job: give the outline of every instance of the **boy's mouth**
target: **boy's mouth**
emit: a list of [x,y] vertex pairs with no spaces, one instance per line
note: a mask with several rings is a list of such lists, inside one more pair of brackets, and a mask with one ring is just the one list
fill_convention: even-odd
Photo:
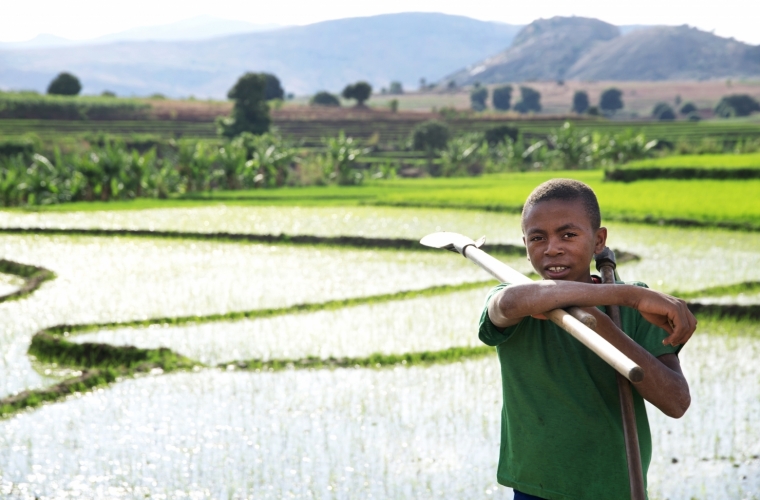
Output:
[[569,267],[565,266],[556,265],[554,266],[549,266],[545,267],[546,275],[551,279],[559,279],[565,276],[569,271]]

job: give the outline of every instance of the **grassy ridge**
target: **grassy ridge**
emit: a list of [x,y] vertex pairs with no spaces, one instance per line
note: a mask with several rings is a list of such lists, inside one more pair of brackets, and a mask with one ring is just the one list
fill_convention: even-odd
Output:
[[760,152],[750,154],[731,154],[717,155],[713,154],[672,156],[659,158],[633,161],[622,166],[610,168],[605,171],[605,180],[629,182],[647,179],[756,179],[760,178]]
[[13,275],[18,276],[24,279],[24,285],[14,292],[0,296],[0,302],[22,298],[32,293],[36,290],[46,281],[54,279],[57,276],[51,271],[41,267],[23,264],[4,259],[0,259],[0,272]]
[[749,154],[715,154],[693,155],[681,155],[639,160],[632,161],[626,164],[625,168],[648,168],[671,167],[727,168],[760,168],[760,153],[751,153]]

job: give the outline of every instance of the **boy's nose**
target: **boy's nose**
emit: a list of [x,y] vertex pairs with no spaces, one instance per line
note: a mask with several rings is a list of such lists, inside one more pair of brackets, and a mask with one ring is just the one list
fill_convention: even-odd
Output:
[[564,251],[561,240],[556,240],[550,238],[545,252],[546,255],[555,255],[562,254]]

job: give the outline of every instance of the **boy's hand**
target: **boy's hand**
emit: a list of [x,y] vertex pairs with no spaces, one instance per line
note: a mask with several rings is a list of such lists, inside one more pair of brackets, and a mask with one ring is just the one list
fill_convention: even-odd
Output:
[[685,301],[660,292],[641,288],[643,293],[635,306],[647,321],[671,334],[663,341],[663,345],[670,345],[674,346],[685,344],[690,338],[696,329],[697,321],[693,314],[689,311]]

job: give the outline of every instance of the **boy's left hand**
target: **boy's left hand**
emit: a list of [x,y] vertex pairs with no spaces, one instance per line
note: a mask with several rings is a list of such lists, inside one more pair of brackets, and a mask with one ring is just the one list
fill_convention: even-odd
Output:
[[636,307],[645,319],[652,324],[661,328],[670,334],[663,341],[663,345],[670,345],[674,346],[685,344],[690,338],[696,329],[697,321],[693,314],[689,310],[685,301],[656,291],[646,289],[646,292],[639,302]]

